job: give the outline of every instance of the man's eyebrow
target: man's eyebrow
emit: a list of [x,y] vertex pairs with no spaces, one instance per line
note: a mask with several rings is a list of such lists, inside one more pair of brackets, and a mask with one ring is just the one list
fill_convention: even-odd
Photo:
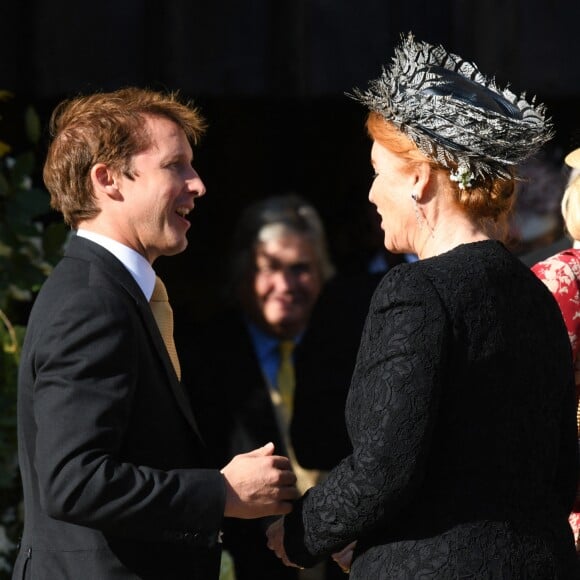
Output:
[[277,257],[262,250],[263,251],[261,251],[257,253],[257,257],[261,257],[267,259],[271,261],[279,261],[279,259]]
[[188,154],[180,152],[170,152],[160,159],[162,163],[170,163],[180,161],[192,164],[193,160],[193,155],[189,156]]

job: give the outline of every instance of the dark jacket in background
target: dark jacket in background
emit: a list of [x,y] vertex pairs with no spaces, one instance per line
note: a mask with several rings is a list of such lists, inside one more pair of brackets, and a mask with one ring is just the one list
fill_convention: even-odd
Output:
[[[176,338],[183,369],[183,381],[190,389],[199,425],[216,467],[224,466],[234,454],[250,451],[272,440],[279,454],[288,454],[278,426],[270,395],[241,312],[230,309],[202,326],[195,326],[176,314]],[[300,464],[307,469],[329,470],[351,451],[344,416],[344,408],[361,334],[371,295],[380,277],[362,275],[337,278],[327,284],[316,306],[309,327],[295,351],[296,386],[291,434],[291,441]],[[232,553],[236,563],[238,580],[296,579],[296,570],[284,566],[266,546],[265,530],[269,520],[226,520],[224,524],[224,546]],[[333,561],[329,567],[329,578],[345,577]]]

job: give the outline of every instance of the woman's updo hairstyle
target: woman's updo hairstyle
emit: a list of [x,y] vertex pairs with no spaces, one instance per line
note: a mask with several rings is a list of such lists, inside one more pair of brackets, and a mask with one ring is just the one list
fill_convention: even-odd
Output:
[[[461,188],[458,183],[450,180],[450,184],[457,203],[471,218],[487,228],[491,226],[493,230],[502,233],[507,232],[507,219],[515,201],[515,178],[506,178],[479,177],[469,189]],[[386,120],[378,113],[370,111],[366,125],[370,137],[392,152],[398,155],[410,163],[422,163],[426,162],[431,166],[432,170],[450,175],[450,169],[442,166],[425,155],[410,138],[403,133],[392,123]]]
[[553,135],[551,123],[546,117],[544,106],[523,94],[517,95],[507,88],[501,89],[494,80],[483,75],[476,65],[438,45],[417,41],[409,33],[396,48],[390,68],[384,68],[381,77],[371,81],[366,92],[355,88],[351,97],[367,106],[371,113],[367,127],[373,138],[394,151],[401,146],[399,133],[405,136],[415,147],[403,147],[405,155],[410,158],[422,153],[440,171],[447,171],[458,204],[476,221],[494,226],[503,222],[513,204],[514,190],[514,169],[543,146]]

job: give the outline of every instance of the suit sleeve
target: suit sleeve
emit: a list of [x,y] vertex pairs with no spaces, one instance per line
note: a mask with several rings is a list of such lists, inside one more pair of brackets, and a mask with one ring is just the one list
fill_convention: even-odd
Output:
[[34,410],[37,429],[36,447],[37,469],[43,507],[52,518],[128,536],[159,540],[170,534],[189,533],[200,536],[215,537],[222,521],[225,498],[224,482],[219,471],[188,469],[160,470],[123,461],[121,448],[132,415],[134,398],[139,379],[139,365],[143,364],[142,349],[144,328],[133,306],[110,290],[89,288],[64,299],[52,320],[46,321],[42,334],[36,338],[34,401]]
[[318,559],[361,537],[381,522],[387,521],[411,500],[424,475],[431,434],[437,412],[449,332],[448,321],[436,291],[429,282],[408,267],[401,267],[387,274],[375,292],[365,326],[347,403],[347,418],[354,452],[332,470],[327,480],[307,493],[285,520],[285,546],[291,561],[308,566]]

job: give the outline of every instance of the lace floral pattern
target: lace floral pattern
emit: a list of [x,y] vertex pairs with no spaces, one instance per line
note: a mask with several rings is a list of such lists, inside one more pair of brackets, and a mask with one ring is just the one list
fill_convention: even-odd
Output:
[[352,580],[422,578],[577,578],[572,536],[566,520],[575,493],[577,458],[573,382],[566,336],[557,306],[537,278],[497,241],[463,245],[442,256],[396,267],[387,274],[373,296],[345,410],[354,452],[331,471],[326,481],[310,490],[285,519],[285,546],[291,561],[307,566],[353,540],[358,541],[351,569]]

